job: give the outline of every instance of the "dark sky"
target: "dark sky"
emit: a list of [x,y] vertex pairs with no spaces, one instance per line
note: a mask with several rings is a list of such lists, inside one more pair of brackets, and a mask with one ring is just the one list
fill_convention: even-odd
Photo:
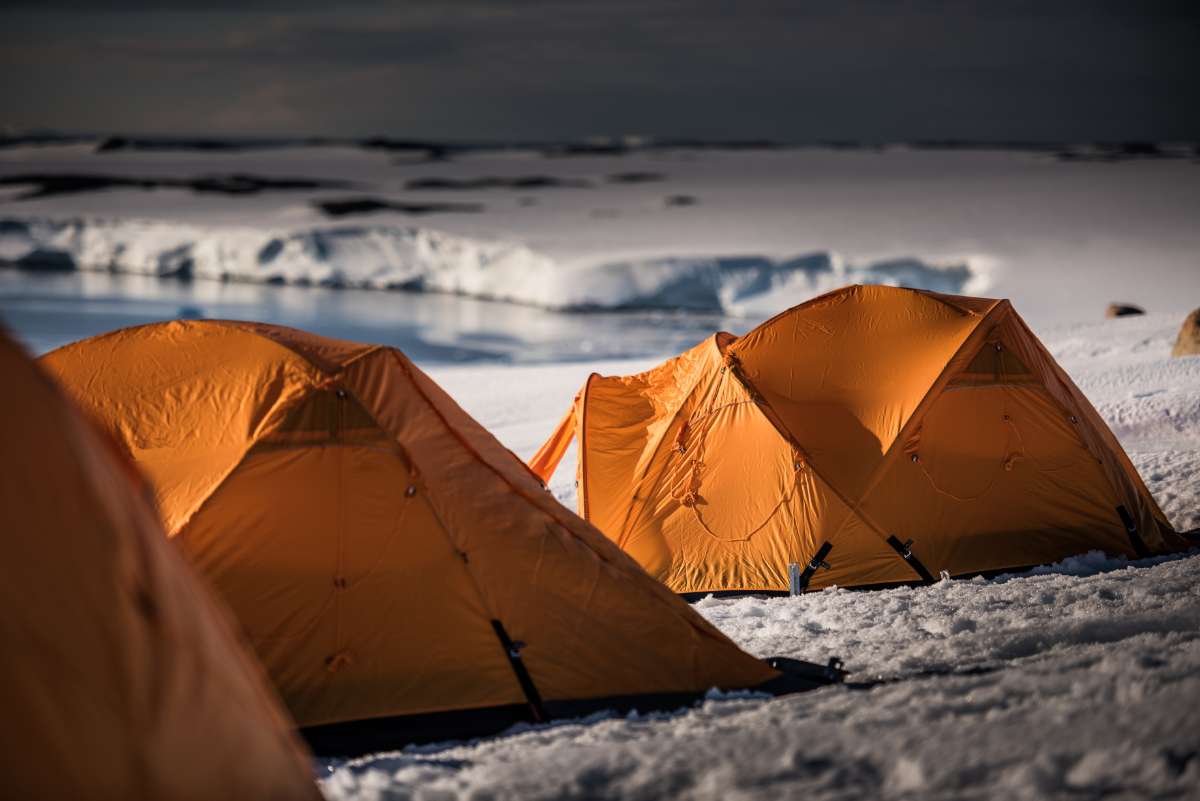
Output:
[[893,141],[931,138],[1049,140],[1200,139],[1200,2],[1064,2],[1057,0],[966,2],[834,0],[822,2],[598,0],[553,3],[432,1],[218,2],[0,2],[0,132],[35,128],[128,133],[386,135],[483,140],[574,138],[604,133],[807,141],[830,139]]

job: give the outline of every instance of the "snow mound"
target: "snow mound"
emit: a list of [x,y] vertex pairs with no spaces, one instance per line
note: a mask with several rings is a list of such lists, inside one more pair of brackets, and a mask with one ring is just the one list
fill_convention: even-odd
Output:
[[818,252],[781,260],[759,255],[633,258],[613,261],[558,260],[519,242],[473,238],[422,227],[341,226],[279,231],[252,227],[212,227],[130,219],[75,218],[64,220],[0,218],[0,262],[26,268],[98,271],[268,283],[445,292],[564,310],[660,308],[715,312],[735,316],[765,316],[848,283],[886,284],[954,293],[983,291],[990,283],[985,260],[977,257],[939,265],[908,256],[850,265],[836,252]]

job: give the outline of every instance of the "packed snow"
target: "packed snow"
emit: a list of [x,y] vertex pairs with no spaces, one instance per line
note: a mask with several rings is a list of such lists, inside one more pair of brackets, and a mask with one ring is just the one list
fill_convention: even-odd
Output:
[[758,654],[845,655],[856,679],[888,679],[870,688],[832,687],[782,699],[715,698],[676,714],[597,718],[529,727],[486,741],[409,749],[341,764],[325,763],[322,790],[333,799],[519,798],[726,799],[783,798],[1195,798],[1200,786],[1200,555],[1151,564],[1118,565],[1094,553],[1029,577],[940,583],[929,588],[862,593],[834,589],[795,599],[704,601],[698,609],[745,647]]
[[[847,282],[880,282],[1009,298],[1111,425],[1169,519],[1182,531],[1200,526],[1200,357],[1169,358],[1182,318],[1200,303],[1200,167],[1187,161],[1077,162],[1038,153],[778,150],[737,152],[662,151],[560,158],[524,151],[475,152],[432,163],[337,146],[236,153],[98,152],[70,144],[0,150],[0,176],[65,173],[158,178],[181,186],[197,176],[242,174],[342,182],[389,203],[463,200],[482,211],[409,217],[392,208],[331,223],[318,209],[348,191],[263,192],[237,196],[126,188],[18,200],[29,187],[0,188],[0,261],[40,263],[66,272],[0,270],[0,316],[36,351],[123,325],[181,316],[237,317],[295,325],[325,334],[402,346],[471,413],[523,458],[533,454],[590,373],[627,374],[648,368],[722,327],[737,333],[801,300]],[[785,698],[714,692],[692,709],[517,727],[501,736],[314,763],[321,789],[329,799],[748,798],[1200,798],[1200,550],[1134,562],[1093,551],[1023,574],[872,592],[832,589],[795,598],[705,598],[695,608],[754,655],[844,660],[852,683]],[[575,508],[574,454],[569,452],[549,488],[568,508]],[[1100,319],[1111,300],[1142,304],[1150,314],[1113,320]],[[436,293],[335,291],[320,285],[430,290]],[[633,307],[619,314],[546,311]],[[196,281],[160,280],[162,274],[188,274]]]

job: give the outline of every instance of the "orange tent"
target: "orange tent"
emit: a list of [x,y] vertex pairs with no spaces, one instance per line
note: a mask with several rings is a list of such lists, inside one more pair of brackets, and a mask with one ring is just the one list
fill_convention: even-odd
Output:
[[625,377],[591,376],[554,434],[530,464],[547,481],[575,434],[579,435],[579,512],[675,592],[762,591],[890,584],[1032,566],[1094,549],[1133,556],[1184,548],[1106,424],[1007,302],[879,286],[851,286],[822,296],[772,318],[740,338],[722,332],[646,373]]
[[403,716],[378,727],[394,741],[497,728],[518,719],[578,711],[584,701],[685,694],[768,683],[781,674],[743,652],[591,527],[556,502],[531,472],[396,349],[322,338],[291,329],[252,323],[200,321],[158,324],[123,330],[64,347],[43,360],[126,447],[152,480],[169,534],[232,607],[294,716],[319,749],[343,749],[350,738],[369,748],[370,726],[337,727],[342,722]]
[[4,757],[4,796],[25,799],[142,799],[158,801],[225,798],[319,799],[311,770],[257,664],[243,651],[219,609],[164,538],[138,474],[106,437],[91,427],[49,378],[10,340],[0,333],[0,371],[6,381],[0,405],[0,450],[6,466],[0,489],[0,688],[0,752]]

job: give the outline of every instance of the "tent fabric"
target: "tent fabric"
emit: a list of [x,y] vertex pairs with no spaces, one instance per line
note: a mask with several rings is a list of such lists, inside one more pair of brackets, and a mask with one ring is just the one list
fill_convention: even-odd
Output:
[[0,704],[6,723],[0,730],[6,796],[25,799],[69,798],[173,800],[227,798],[318,799],[310,766],[260,668],[237,640],[225,614],[166,540],[152,508],[147,485],[107,437],[95,429],[23,350],[0,332],[0,371],[6,378],[0,408],[0,450],[8,467],[0,484],[0,654]]
[[278,326],[218,321],[179,321],[124,330],[61,348],[43,361],[147,472],[171,536],[230,606],[300,726],[525,704],[528,700],[493,620],[520,646],[519,658],[544,702],[758,686],[780,674],[742,651],[598,532],[559,504],[528,469],[398,350],[329,340]]
[[[1101,417],[1007,302],[880,286],[851,286],[806,302],[767,321],[740,338],[721,333],[644,374],[622,377],[592,375],[532,467],[547,482],[575,434],[579,441],[579,512],[671,589],[680,592],[789,590],[788,564],[806,565],[827,541],[833,548],[808,588],[904,583],[920,579],[918,569],[900,553],[907,550],[928,572],[957,576],[1040,564],[1095,548],[1114,554],[1161,553],[1184,547]],[[1117,508],[1125,509],[1136,532],[1131,538]]]

